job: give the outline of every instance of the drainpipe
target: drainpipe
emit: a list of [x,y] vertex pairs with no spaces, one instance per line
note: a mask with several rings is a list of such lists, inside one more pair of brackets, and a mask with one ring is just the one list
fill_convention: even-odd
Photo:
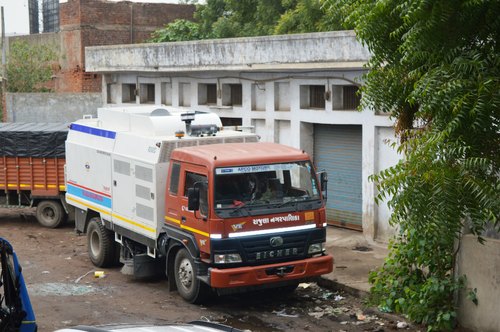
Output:
[[133,33],[134,35],[133,17],[133,3],[131,3],[130,8],[130,43],[133,44],[134,42],[134,38]]
[[1,100],[2,106],[2,122],[6,122],[7,118],[6,101],[6,56],[5,33],[4,12],[4,8],[2,5],[1,10],[1,30],[2,30],[1,34],[2,56],[2,66],[1,70],[2,80],[1,84],[2,88]]

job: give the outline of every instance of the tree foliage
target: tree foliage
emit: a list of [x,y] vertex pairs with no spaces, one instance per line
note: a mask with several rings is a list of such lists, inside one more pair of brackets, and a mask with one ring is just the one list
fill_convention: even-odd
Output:
[[193,22],[183,19],[178,19],[173,22],[165,26],[163,29],[157,30],[151,35],[149,42],[169,42],[180,41],[197,40],[202,39],[200,32],[199,25]]
[[6,67],[7,85],[7,91],[12,92],[45,92],[50,90],[43,85],[50,80],[53,74],[54,65],[57,59],[57,54],[49,47],[45,45],[34,45],[30,44],[25,41],[16,41],[10,46],[9,59]]
[[[269,35],[337,30],[341,28],[338,16],[326,13],[321,4],[321,0],[282,0],[278,1],[260,0],[207,0],[205,4],[198,4],[194,17],[194,21],[188,30],[179,30],[176,22],[168,24],[162,29],[155,32],[151,41],[155,42],[200,39],[210,39]],[[194,29],[197,33],[197,38],[193,38]],[[176,38],[171,38],[172,34]]]
[[378,200],[386,199],[393,212],[389,222],[400,230],[390,244],[390,252],[383,267],[371,275],[373,299],[385,309],[403,313],[415,321],[427,324],[429,330],[446,330],[452,328],[456,314],[453,299],[454,292],[464,286],[464,277],[455,275],[454,271],[457,248],[465,226],[482,241],[481,234],[485,227],[492,224],[499,230],[500,198],[499,166],[500,162],[500,57],[499,50],[500,30],[499,1],[439,0],[325,0],[327,10],[341,13],[346,24],[354,27],[358,37],[373,52],[363,91],[362,105],[387,112],[396,120],[396,130],[401,142],[399,149],[405,157],[396,165],[372,177],[378,188]]
[[284,14],[282,14],[275,27],[274,32],[276,34],[305,33],[310,32],[316,32],[338,30],[342,29],[340,22],[339,17],[326,12],[324,7],[319,0],[299,0],[294,2],[294,6],[289,6]]

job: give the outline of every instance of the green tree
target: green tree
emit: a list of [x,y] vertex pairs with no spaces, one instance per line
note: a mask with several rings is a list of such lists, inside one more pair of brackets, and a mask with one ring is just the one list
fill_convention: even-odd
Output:
[[396,120],[396,129],[401,141],[399,148],[405,157],[396,165],[372,177],[379,191],[378,200],[386,199],[393,212],[389,222],[400,230],[389,246],[390,252],[383,267],[370,275],[372,298],[384,309],[403,313],[413,320],[427,324],[429,330],[447,330],[452,329],[456,315],[453,298],[454,293],[463,286],[464,278],[454,274],[457,245],[466,226],[482,242],[481,233],[488,224],[499,230],[500,198],[499,166],[500,162],[500,61],[499,50],[500,30],[499,1],[438,0],[325,0],[326,10],[341,13],[347,25],[354,27],[358,37],[372,52],[363,92],[362,105],[387,112]]
[[280,1],[256,0],[208,0],[205,7],[199,6],[195,17],[199,19],[204,34],[210,38],[218,38],[239,37],[269,35],[273,33],[276,23],[285,10]]
[[341,30],[342,28],[339,20],[335,20],[335,16],[327,15],[325,9],[322,5],[320,0],[299,0],[297,1],[293,1],[293,6],[289,6],[285,13],[280,17],[274,29],[274,34],[304,33],[337,30]]
[[7,91],[12,92],[42,92],[51,91],[43,85],[50,80],[53,74],[53,69],[57,59],[57,54],[50,47],[43,45],[32,45],[24,41],[16,41],[10,47],[8,62],[6,66],[7,86]]
[[321,0],[283,0],[279,1],[259,0],[207,0],[205,4],[198,4],[194,16],[194,22],[188,25],[185,21],[181,27],[177,22],[166,25],[162,30],[156,31],[150,41],[154,42],[202,39],[209,39],[256,36],[336,30],[341,28],[339,16],[326,13],[321,4]]
[[202,39],[200,28],[198,24],[191,21],[186,20],[182,19],[178,19],[173,22],[168,24],[164,28],[154,31],[151,37],[147,42],[167,42],[180,41],[197,40]]

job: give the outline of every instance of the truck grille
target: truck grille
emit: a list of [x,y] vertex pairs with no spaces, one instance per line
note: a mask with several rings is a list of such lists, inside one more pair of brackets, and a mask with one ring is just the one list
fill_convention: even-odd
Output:
[[[249,239],[242,239],[241,244],[248,263],[256,263],[274,261],[281,261],[302,258],[305,254],[305,246],[307,243],[308,234],[287,234],[263,236]],[[275,239],[278,237],[282,239],[282,245],[280,239]],[[271,243],[273,242],[274,246]]]

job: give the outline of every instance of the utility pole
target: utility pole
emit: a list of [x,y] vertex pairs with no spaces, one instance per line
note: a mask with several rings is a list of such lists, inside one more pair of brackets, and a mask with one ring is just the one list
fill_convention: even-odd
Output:
[[6,112],[5,108],[6,104],[6,97],[5,99],[6,91],[6,56],[5,33],[4,12],[4,8],[2,5],[1,10],[1,27],[2,31],[1,33],[2,55],[2,75],[1,90],[2,88],[1,95],[1,99],[2,123],[6,119],[6,115],[5,117]]

